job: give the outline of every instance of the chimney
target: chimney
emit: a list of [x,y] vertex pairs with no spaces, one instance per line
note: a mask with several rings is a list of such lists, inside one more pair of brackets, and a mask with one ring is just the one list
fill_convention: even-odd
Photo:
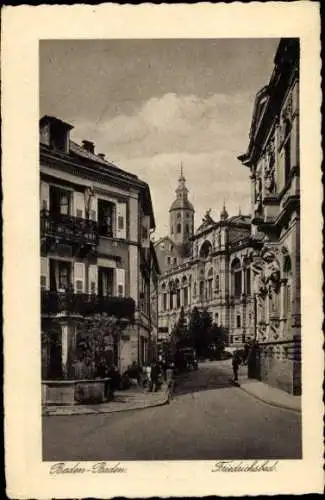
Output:
[[83,140],[82,143],[82,147],[87,151],[93,154],[94,154],[95,150],[95,146],[93,142],[87,140]]
[[105,154],[103,153],[98,153],[98,155],[97,156],[103,160],[105,159]]

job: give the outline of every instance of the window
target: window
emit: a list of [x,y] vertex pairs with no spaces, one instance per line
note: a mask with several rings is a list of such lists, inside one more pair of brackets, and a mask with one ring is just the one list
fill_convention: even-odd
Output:
[[200,251],[200,257],[205,258],[207,258],[211,252],[212,248],[212,247],[211,243],[207,240],[202,244]]
[[[70,280],[70,265],[69,263],[59,262],[58,266],[59,270],[59,289],[63,290],[67,290],[69,288]],[[82,292],[82,287],[83,285],[81,280],[81,282],[81,290]],[[77,286],[77,281],[76,284]],[[77,292],[78,294],[78,289]]]
[[123,285],[118,285],[118,295],[119,297],[123,297]]
[[241,328],[241,316],[238,314],[236,317],[236,326],[237,328]]
[[207,300],[211,301],[213,297],[212,286],[213,281],[212,278],[207,281]]
[[98,273],[98,292],[99,296],[113,296],[113,292],[114,288],[113,289],[114,279],[114,269],[110,268],[99,268]]
[[177,219],[181,219],[181,214],[179,211],[177,214]]
[[166,311],[167,307],[167,293],[163,293],[163,311]]
[[237,298],[241,296],[242,290],[242,272],[240,266],[240,261],[237,259],[235,259],[232,264],[231,268],[232,272],[233,286],[233,295]]
[[181,233],[181,224],[177,224],[177,233]]
[[171,259],[170,257],[167,257],[167,264],[170,265]]
[[216,275],[215,282],[215,289],[216,293],[219,293],[220,291],[220,279],[219,275]]
[[180,302],[180,289],[177,289],[176,292],[176,307],[179,308],[180,308],[181,303]]
[[[118,228],[119,230],[123,230],[124,228],[124,217],[122,216],[118,216]],[[143,227],[143,232],[144,234],[143,239],[145,239],[147,238],[148,232],[146,227]]]
[[185,226],[185,230],[186,234],[189,234],[190,230],[189,232],[189,224],[186,224]]
[[186,286],[183,290],[184,306],[187,307],[188,303],[188,289]]
[[[100,235],[104,236],[113,237],[113,222],[114,208],[114,204],[105,200],[100,200],[99,198],[98,203],[98,227]],[[119,219],[120,222],[120,216]],[[124,225],[124,220],[123,223]]]
[[169,305],[170,306],[169,309],[172,310],[173,308],[173,293],[171,290],[170,294],[170,298]]
[[247,268],[246,271],[246,294],[249,295],[251,294],[251,273],[250,268]]
[[176,264],[177,264],[177,259],[175,256],[173,259],[173,263]]
[[50,186],[50,212],[55,215],[69,215],[71,212],[71,192],[54,186]]
[[200,281],[199,286],[199,291],[200,299],[203,300],[204,300],[204,285],[205,285],[204,281]]
[[219,318],[219,314],[217,313],[215,313],[215,322],[218,326]]

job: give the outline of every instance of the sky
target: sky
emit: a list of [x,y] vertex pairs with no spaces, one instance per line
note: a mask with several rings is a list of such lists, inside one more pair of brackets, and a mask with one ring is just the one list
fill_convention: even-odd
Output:
[[249,172],[236,158],[247,150],[249,132],[256,93],[269,81],[273,68],[273,62],[279,39],[256,39],[75,40],[44,40],[40,42],[40,116],[46,114],[58,117],[74,126],[70,137],[80,144],[83,139],[94,141],[97,153],[105,153],[107,159],[124,169],[137,175],[150,186],[157,227],[155,236],[160,237],[169,233],[169,208],[174,198],[182,162],[190,199],[196,211],[195,222],[198,227],[206,210],[211,209],[211,216],[217,221],[224,202],[230,215],[250,212],[250,191]]

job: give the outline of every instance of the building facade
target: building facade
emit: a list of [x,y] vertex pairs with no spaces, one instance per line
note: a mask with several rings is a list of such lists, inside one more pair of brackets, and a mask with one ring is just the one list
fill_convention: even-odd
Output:
[[257,339],[260,345],[260,377],[269,383],[296,394],[301,392],[300,364],[301,324],[300,299],[300,189],[299,173],[300,169],[299,150],[299,39],[281,39],[274,61],[274,69],[268,84],[257,94],[251,127],[247,152],[239,157],[242,164],[250,169],[251,176],[252,226],[252,266],[254,292],[257,300]]
[[196,307],[201,311],[206,310],[210,315],[213,322],[223,327],[228,334],[229,343],[237,345],[254,336],[254,302],[251,289],[251,277],[248,257],[250,253],[250,217],[241,215],[229,217],[225,207],[221,212],[219,221],[214,221],[208,211],[198,229],[194,232],[194,208],[188,199],[188,191],[185,185],[185,179],[182,172],[175,198],[170,210],[170,235],[160,239],[155,245],[161,271],[159,282],[159,338],[164,341],[169,338],[183,308],[188,321],[192,309]]
[[[72,126],[54,117],[44,116],[40,121],[40,222],[41,244],[41,311],[43,378],[58,378],[67,376],[75,346],[79,328],[87,314],[103,314],[115,316],[124,324],[122,336],[113,344],[114,362],[122,373],[132,362],[145,363],[150,355],[151,331],[157,328],[157,317],[151,310],[151,283],[157,281],[158,268],[153,256],[154,249],[150,242],[150,233],[155,229],[155,223],[149,187],[135,176],[122,170],[105,159],[104,155],[95,153],[94,144],[86,140],[81,147],[69,138]],[[155,277],[151,276],[154,268]]]
[[300,246],[299,75],[299,39],[281,39],[274,60],[274,69],[269,82],[256,96],[247,152],[238,158],[242,164],[250,169],[251,215],[229,217],[225,208],[221,213],[219,222],[213,221],[208,210],[199,228],[194,232],[194,224],[189,224],[184,230],[184,223],[194,220],[194,209],[189,201],[183,172],[180,177],[175,199],[170,208],[170,234],[158,241],[155,245],[162,273],[159,282],[159,336],[169,337],[183,306],[188,318],[193,307],[208,311],[213,321],[227,330],[229,343],[235,345],[249,339],[257,340],[259,347],[256,356],[255,376],[272,385],[294,394],[301,394],[301,374]]

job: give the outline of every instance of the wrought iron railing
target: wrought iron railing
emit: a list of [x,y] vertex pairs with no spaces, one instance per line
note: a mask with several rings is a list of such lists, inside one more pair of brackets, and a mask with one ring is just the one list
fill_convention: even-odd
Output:
[[42,237],[53,238],[58,239],[64,242],[70,242],[74,243],[96,245],[98,241],[98,229],[96,221],[88,219],[80,218],[69,215],[59,214],[53,214],[46,210],[42,210],[40,214],[40,229]]
[[83,316],[106,313],[109,316],[114,316],[118,318],[125,318],[133,321],[135,310],[135,303],[133,299],[129,297],[109,297],[85,294],[77,294],[67,291],[69,292],[62,293],[54,291],[46,291],[42,290],[41,295],[41,310],[42,314],[46,314],[53,315],[65,312],[68,314],[79,314]]

